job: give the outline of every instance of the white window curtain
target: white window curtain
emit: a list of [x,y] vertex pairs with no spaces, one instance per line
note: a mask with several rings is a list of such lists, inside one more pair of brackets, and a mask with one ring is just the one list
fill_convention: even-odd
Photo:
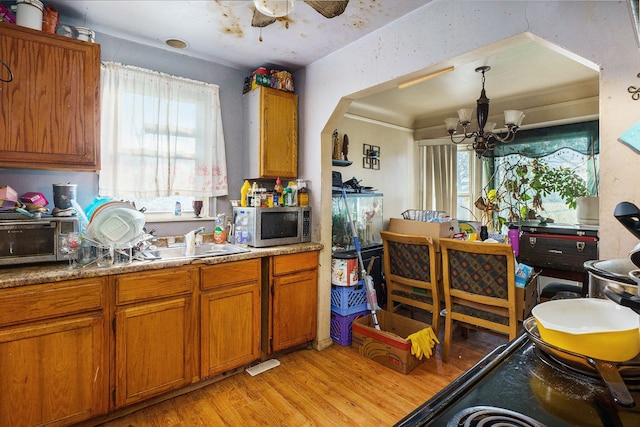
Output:
[[101,149],[101,168],[99,180],[99,195],[105,197],[153,198],[178,195],[202,198],[223,196],[228,193],[225,149],[218,86],[116,63],[104,63],[102,68]]
[[457,214],[456,167],[457,160],[456,153],[456,147],[452,144],[446,144],[442,145],[420,145],[420,156],[421,186],[423,190],[421,193],[421,203],[422,209],[429,210],[436,210],[445,211],[454,218]]

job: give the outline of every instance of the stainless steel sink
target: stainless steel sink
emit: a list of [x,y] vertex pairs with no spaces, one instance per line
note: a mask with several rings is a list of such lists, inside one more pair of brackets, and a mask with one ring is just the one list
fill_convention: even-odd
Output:
[[139,254],[142,259],[161,259],[165,260],[170,259],[201,258],[230,255],[249,252],[248,249],[226,243],[224,244],[203,244],[195,247],[195,253],[192,255],[186,255],[186,246],[182,246],[163,248],[156,248],[143,251]]

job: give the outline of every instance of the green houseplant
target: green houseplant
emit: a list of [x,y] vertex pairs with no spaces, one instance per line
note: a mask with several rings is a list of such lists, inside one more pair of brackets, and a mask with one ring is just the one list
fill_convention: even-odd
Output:
[[552,222],[551,218],[543,218],[539,212],[544,211],[543,198],[555,192],[570,209],[575,209],[577,199],[591,194],[584,179],[573,169],[566,167],[552,167],[545,161],[541,159],[530,159],[526,161],[507,165],[500,171],[498,183],[494,188],[485,188],[486,195],[482,196],[475,201],[475,206],[483,212],[483,223],[491,225],[493,229],[500,230],[505,223],[539,219]]

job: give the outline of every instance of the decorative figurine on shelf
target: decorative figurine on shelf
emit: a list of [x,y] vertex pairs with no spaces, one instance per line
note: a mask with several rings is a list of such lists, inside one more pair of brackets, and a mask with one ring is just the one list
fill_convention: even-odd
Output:
[[347,134],[346,134],[343,136],[342,153],[343,160],[348,161],[349,140],[349,139]]
[[339,135],[337,129],[333,131],[332,138],[333,150],[332,159],[335,160],[342,160],[342,148],[339,139]]

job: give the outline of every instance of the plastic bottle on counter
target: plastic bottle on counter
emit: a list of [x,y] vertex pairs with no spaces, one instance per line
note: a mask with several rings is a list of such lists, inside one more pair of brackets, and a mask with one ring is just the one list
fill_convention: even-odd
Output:
[[182,214],[182,207],[180,202],[178,201],[176,201],[175,206],[174,215],[177,216],[181,216]]
[[251,187],[251,186],[248,180],[245,180],[243,185],[241,188],[240,204],[243,208],[247,206],[249,194],[248,194]]
[[[280,177],[278,177],[274,186],[274,197],[275,197],[279,198],[277,203],[279,206],[283,206],[283,201],[284,203],[283,196],[283,186],[282,186]],[[274,201],[274,206],[275,204],[275,199]]]
[[513,249],[514,256],[518,257],[519,253],[519,227],[513,224],[511,224],[510,226],[509,224],[508,235],[509,241]]
[[252,207],[260,207],[261,205],[261,199],[260,190],[256,182],[254,182],[252,186],[252,191],[253,195],[252,200]]
[[257,183],[255,182],[254,181],[248,193],[248,199],[247,206],[249,207],[253,207],[255,206],[258,189]]
[[308,189],[306,183],[306,181],[298,178],[297,183],[297,190],[298,202],[298,206],[305,207],[309,206],[309,194]]
[[226,233],[225,214],[218,214],[215,219],[215,226],[213,235],[213,239],[215,244],[221,244],[225,243],[226,239]]
[[298,206],[297,188],[297,184],[295,182],[291,181],[290,181],[285,189],[286,193],[286,197],[288,197],[288,198],[287,202],[286,200],[287,206]]
[[286,207],[293,206],[292,204],[293,200],[292,195],[292,189],[289,187],[287,187],[283,189],[283,202],[282,206]]
[[484,241],[488,239],[488,231],[487,226],[482,225],[480,231],[479,235],[481,240]]

